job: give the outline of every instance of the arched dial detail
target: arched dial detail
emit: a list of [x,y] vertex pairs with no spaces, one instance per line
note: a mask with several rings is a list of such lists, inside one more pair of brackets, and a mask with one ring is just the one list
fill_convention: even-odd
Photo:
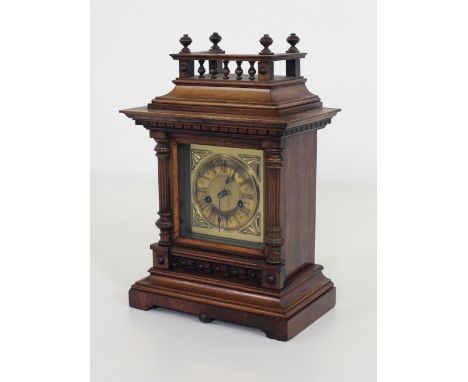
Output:
[[261,231],[259,223],[259,201],[260,195],[255,172],[255,162],[250,156],[244,160],[230,155],[216,154],[203,156],[198,163],[194,172],[192,187],[193,215],[194,219],[193,223],[205,227],[209,227],[218,232],[235,231],[248,235],[260,235]]

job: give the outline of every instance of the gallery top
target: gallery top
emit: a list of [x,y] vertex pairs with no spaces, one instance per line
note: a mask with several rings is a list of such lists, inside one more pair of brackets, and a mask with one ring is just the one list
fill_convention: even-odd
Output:
[[[210,50],[193,52],[189,49],[192,39],[185,33],[179,40],[182,45],[181,51],[170,56],[179,63],[179,76],[172,82],[176,85],[170,93],[154,98],[147,106],[121,110],[126,115],[150,130],[186,130],[192,132],[208,132],[218,134],[241,134],[245,131],[253,137],[284,137],[300,129],[316,129],[324,127],[340,109],[332,108],[323,108],[319,96],[311,93],[305,86],[306,79],[300,74],[300,60],[307,55],[296,47],[300,40],[296,34],[291,33],[286,40],[290,46],[285,53],[274,53],[270,48],[274,40],[266,33],[259,41],[263,48],[258,54],[227,54],[219,45],[222,36],[215,32],[209,38],[212,44]],[[275,75],[275,66],[280,61],[285,61],[285,75]]]

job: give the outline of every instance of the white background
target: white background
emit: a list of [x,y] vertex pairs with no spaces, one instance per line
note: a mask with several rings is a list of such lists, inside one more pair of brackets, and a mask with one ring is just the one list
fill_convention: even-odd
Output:
[[[123,115],[116,112],[120,109],[146,105],[154,97],[168,93],[173,87],[172,80],[178,75],[178,64],[168,54],[178,52],[182,47],[178,41],[182,34],[188,33],[192,39],[191,50],[207,50],[211,45],[208,38],[215,30],[223,37],[220,46],[229,53],[257,53],[263,48],[258,41],[264,33],[269,33],[275,41],[270,48],[275,52],[284,52],[290,47],[285,38],[293,31],[302,39],[296,47],[309,54],[301,62],[301,72],[308,80],[307,85],[310,91],[320,96],[325,106],[342,108],[341,112],[327,129],[320,133],[318,176],[322,185],[351,185],[374,188],[376,173],[376,6],[373,0],[348,1],[344,0],[268,2],[268,6],[259,2],[241,0],[224,5],[220,4],[210,10],[209,4],[184,0],[169,2],[146,0],[129,1],[115,0],[94,0],[91,5],[91,62],[92,174],[97,177],[127,178],[131,177],[148,178],[153,176],[155,161],[151,159],[154,144],[142,126],[136,126]],[[284,61],[275,65],[275,72],[284,74]]]
[[[376,170],[376,28],[375,5],[372,1],[282,2],[264,4],[244,1],[211,7],[190,1],[157,2],[149,1],[93,1],[91,11],[91,63],[92,75],[91,90],[92,217],[91,374],[94,382],[140,380],[189,381],[251,381],[308,381],[312,376],[320,381],[374,381],[376,377]],[[219,46],[231,53],[255,53],[263,49],[257,40],[267,32],[274,40],[271,50],[283,53],[289,46],[285,40],[292,31],[301,37],[298,49],[309,53],[300,65],[309,89],[321,97],[325,106],[343,108],[330,125],[319,132],[318,149],[317,222],[317,262],[324,265],[326,274],[337,285],[337,307],[287,344],[268,340],[261,331],[217,322],[207,325],[201,324],[196,317],[162,310],[144,312],[128,308],[127,291],[131,283],[145,276],[152,260],[148,245],[158,239],[155,223],[157,208],[156,159],[153,152],[154,144],[145,129],[118,113],[119,109],[145,105],[155,96],[164,94],[172,89],[179,65],[168,56],[182,49],[177,40],[186,32],[192,37],[191,50],[207,50],[211,45],[208,37],[216,30],[223,38]],[[284,63],[276,63],[275,72],[284,73]]]
[[[466,2],[454,0],[440,2],[392,0],[379,2],[378,15],[378,315],[378,381],[466,381],[467,308],[466,303],[466,218],[468,214],[466,173],[467,151],[465,92],[467,86],[466,15]],[[84,1],[45,0],[40,2],[23,0],[3,4],[0,20],[4,56],[1,65],[0,103],[2,107],[0,151],[2,182],[0,202],[2,318],[0,328],[1,380],[85,381],[89,379],[89,43],[89,7]],[[190,380],[208,376],[221,350],[243,345],[246,337],[264,340],[260,335],[245,329],[242,333],[235,327],[235,338],[224,346],[210,347],[209,354],[196,364],[204,348],[191,349],[188,361],[193,372]],[[145,341],[158,348],[166,344],[149,335],[140,321],[141,337],[133,335],[134,343],[123,341],[129,350],[119,358],[113,353],[107,366],[121,372],[121,380],[133,380],[128,363],[138,357],[138,345]],[[137,262],[116,285],[127,283],[128,273],[140,273],[148,255],[135,251]],[[161,359],[171,365],[176,376],[184,366],[176,354],[164,352]],[[321,336],[331,332],[324,318],[308,330]],[[342,357],[320,365],[331,370],[350,367]],[[113,306],[123,310],[126,301],[115,287]],[[161,312],[143,312],[151,316],[149,326],[163,329],[168,326],[154,324]],[[330,259],[321,256],[329,274],[337,281]],[[314,362],[314,358],[296,348],[301,361]],[[339,124],[339,118],[321,134],[321,139]],[[348,18],[359,17],[359,8],[348,12]],[[121,346],[125,333],[115,337],[116,346]],[[193,322],[188,328],[214,328]],[[314,371],[307,367],[308,379],[316,381]],[[256,352],[255,359],[263,359],[270,354]],[[230,330],[223,327],[216,334],[222,337]],[[354,377],[334,374],[339,381]],[[265,361],[253,371],[261,373]],[[185,318],[180,327],[183,331],[188,322]],[[145,235],[155,235],[149,226]],[[140,364],[141,373],[151,373]],[[245,362],[234,371],[244,370]],[[278,363],[275,357],[267,366]],[[112,324],[115,314],[105,324]],[[331,342],[334,351],[340,348]]]

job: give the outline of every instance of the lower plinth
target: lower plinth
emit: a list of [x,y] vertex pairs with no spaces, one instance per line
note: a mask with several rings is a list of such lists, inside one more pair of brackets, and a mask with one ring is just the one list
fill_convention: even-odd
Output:
[[129,303],[131,307],[144,310],[160,307],[197,315],[202,322],[209,322],[213,320],[219,320],[257,328],[265,332],[268,338],[286,341],[292,338],[335,306],[336,296],[336,290],[332,282],[323,275],[321,266],[315,264],[308,267],[290,279],[282,290],[276,291],[214,280],[204,277],[187,274],[181,274],[163,270],[152,270],[151,275],[133,284],[129,292]]

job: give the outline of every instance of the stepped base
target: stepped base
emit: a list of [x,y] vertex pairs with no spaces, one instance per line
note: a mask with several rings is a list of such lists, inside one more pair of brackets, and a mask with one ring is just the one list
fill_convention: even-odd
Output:
[[268,338],[285,341],[292,338],[335,306],[336,296],[336,290],[332,282],[322,275],[322,266],[314,264],[309,266],[289,280],[284,288],[279,291],[275,291],[254,287],[235,284],[193,275],[179,274],[163,270],[153,270],[151,275],[133,284],[129,292],[129,302],[131,307],[143,310],[148,310],[155,307],[161,307],[197,315],[202,322],[209,322],[213,320],[220,320],[257,328],[265,332]]

